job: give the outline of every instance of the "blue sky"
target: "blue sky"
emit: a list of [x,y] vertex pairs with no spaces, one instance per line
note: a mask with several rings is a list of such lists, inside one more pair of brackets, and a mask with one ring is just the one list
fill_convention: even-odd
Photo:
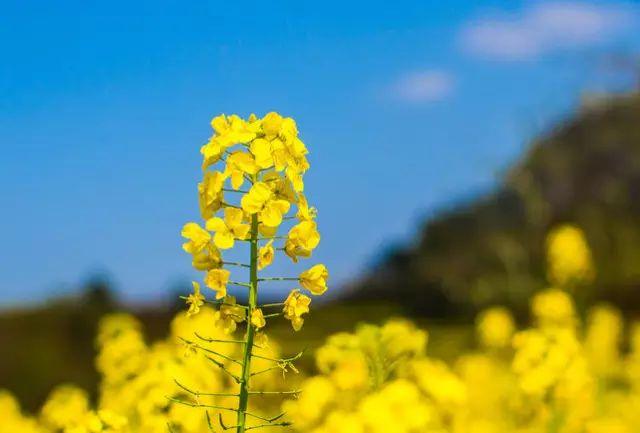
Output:
[[324,237],[315,259],[327,263],[335,286],[358,276],[393,243],[410,242],[421,221],[446,205],[492,188],[506,166],[521,154],[527,141],[573,108],[584,91],[623,90],[632,80],[628,71],[603,66],[606,53],[635,53],[640,45],[636,7],[631,3],[609,2],[429,1],[363,2],[127,2],[115,0],[110,2],[4,2],[0,22],[0,192],[4,205],[1,214],[0,304],[47,299],[67,290],[94,272],[108,272],[124,297],[133,301],[163,299],[174,282],[192,277],[188,258],[181,250],[180,226],[198,216],[195,189],[199,179],[200,147],[210,134],[209,119],[218,113],[261,114],[274,110],[295,118],[310,150],[311,169],[306,178],[309,198],[319,209],[319,226]]

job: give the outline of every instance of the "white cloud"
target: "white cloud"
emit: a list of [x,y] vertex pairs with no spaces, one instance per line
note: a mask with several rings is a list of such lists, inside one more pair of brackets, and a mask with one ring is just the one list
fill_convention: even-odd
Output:
[[392,89],[395,95],[403,100],[411,102],[433,102],[444,99],[452,93],[455,84],[453,76],[444,71],[438,70],[421,71],[408,73],[400,77]]
[[461,43],[465,49],[480,56],[499,60],[516,60],[531,59],[556,50],[590,47],[607,41],[632,28],[635,20],[636,10],[622,5],[609,5],[581,2],[547,2],[536,4],[516,14],[487,17],[468,23],[462,30],[460,35]]

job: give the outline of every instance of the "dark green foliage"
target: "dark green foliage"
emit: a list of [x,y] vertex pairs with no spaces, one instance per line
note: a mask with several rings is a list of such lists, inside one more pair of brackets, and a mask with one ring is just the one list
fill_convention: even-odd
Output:
[[595,284],[577,295],[584,300],[608,299],[631,313],[640,309],[640,96],[631,95],[602,101],[580,111],[576,116],[533,143],[528,153],[506,175],[495,193],[448,211],[427,222],[420,232],[418,246],[394,251],[367,276],[351,288],[350,298],[386,299],[400,302],[411,313],[439,317],[469,314],[486,305],[498,303],[508,305],[521,314],[527,311],[527,300],[533,292],[545,287],[544,242],[546,233],[555,223],[570,222],[579,225],[586,233],[595,258],[598,276]]

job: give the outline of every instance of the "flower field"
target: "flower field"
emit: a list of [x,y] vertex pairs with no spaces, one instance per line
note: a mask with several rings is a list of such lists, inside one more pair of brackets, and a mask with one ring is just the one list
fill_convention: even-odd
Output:
[[[98,351],[94,364],[100,375],[99,394],[95,402],[84,389],[64,384],[54,389],[36,414],[28,414],[7,390],[0,394],[0,433],[183,433],[262,430],[319,433],[619,433],[640,432],[640,323],[627,322],[614,306],[602,303],[578,308],[581,289],[593,283],[596,274],[591,251],[581,228],[570,224],[559,225],[548,233],[546,247],[547,284],[531,298],[528,320],[518,323],[507,308],[495,305],[479,313],[474,324],[475,342],[444,360],[430,350],[430,329],[402,316],[381,323],[376,318],[332,335],[308,353],[293,350],[296,341],[314,317],[311,303],[328,290],[329,271],[321,262],[305,267],[295,276],[264,276],[278,257],[299,264],[309,259],[320,242],[316,211],[307,200],[303,178],[309,167],[306,145],[300,140],[294,120],[272,112],[263,117],[218,116],[212,121],[213,135],[201,149],[203,177],[197,188],[202,222],[187,222],[183,228],[184,248],[202,279],[192,283],[193,291],[183,297],[187,307],[173,318],[168,336],[148,344],[142,324],[131,314],[118,313],[103,317],[95,340]],[[262,290],[272,284],[288,284],[287,294],[276,302],[262,302]],[[275,322],[286,323],[286,332],[271,333]]]

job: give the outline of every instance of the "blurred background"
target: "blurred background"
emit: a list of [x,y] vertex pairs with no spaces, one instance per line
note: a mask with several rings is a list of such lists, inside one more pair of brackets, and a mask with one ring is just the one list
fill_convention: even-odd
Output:
[[[216,2],[29,2],[8,0],[0,17],[0,193],[4,203],[0,218],[0,348],[0,387],[14,391],[27,408],[36,408],[55,384],[69,381],[95,392],[98,377],[93,367],[95,330],[100,317],[109,311],[128,310],[140,317],[150,341],[163,337],[193,277],[189,258],[181,249],[180,227],[198,215],[196,184],[201,176],[199,148],[210,135],[209,120],[218,113],[262,114],[274,110],[295,118],[311,153],[307,179],[309,201],[319,209],[318,225],[324,239],[315,255],[331,272],[331,297],[308,318],[298,344],[312,347],[329,334],[364,320],[378,324],[390,316],[406,315],[430,326],[432,351],[445,359],[472,342],[472,317],[487,305],[506,305],[524,322],[531,294],[545,287],[544,240],[549,228],[565,222],[579,226],[585,233],[595,261],[596,281],[581,292],[578,305],[604,300],[615,304],[630,318],[640,315],[640,32],[640,7],[630,1],[397,1],[391,9],[388,2],[273,2],[251,5]],[[291,337],[285,325],[272,331],[282,339]]]

